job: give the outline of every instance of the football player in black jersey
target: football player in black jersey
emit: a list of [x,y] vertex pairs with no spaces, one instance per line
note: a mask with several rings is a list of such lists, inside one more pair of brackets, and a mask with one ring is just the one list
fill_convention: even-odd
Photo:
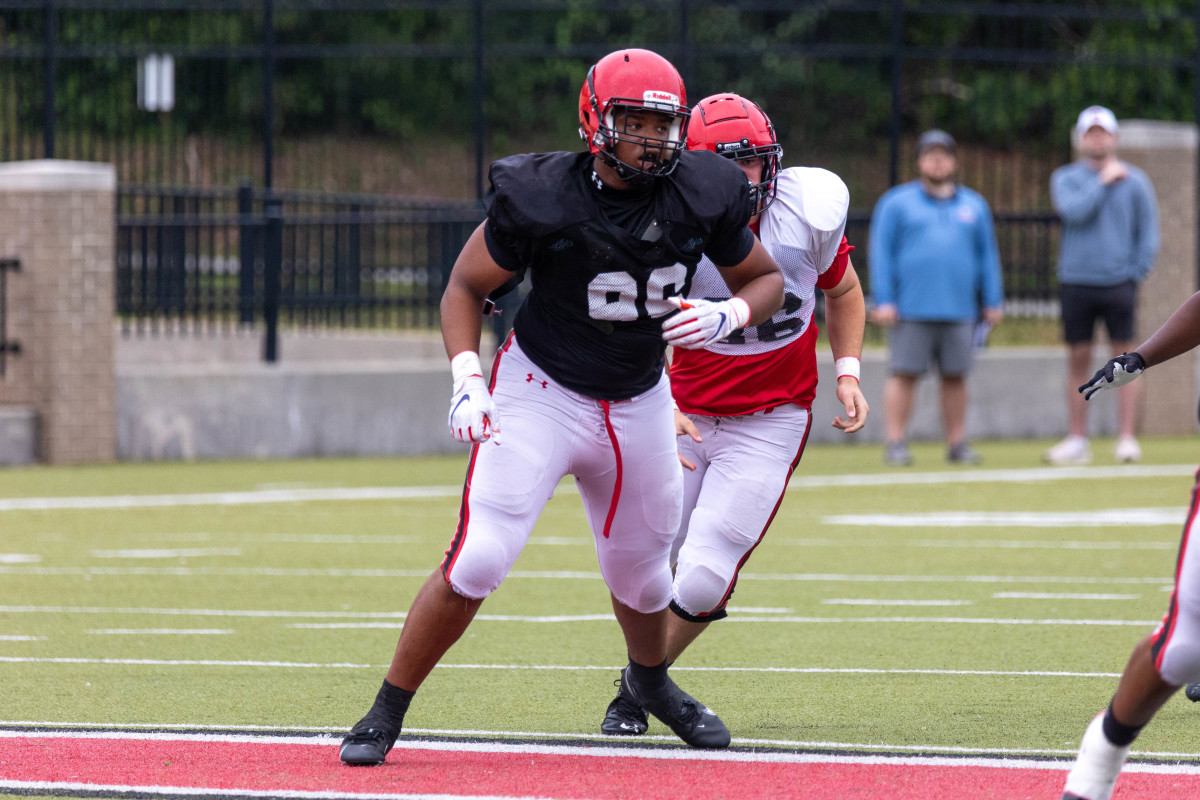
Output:
[[[561,477],[572,474],[579,489],[629,657],[625,686],[649,712],[692,746],[717,748],[729,745],[730,732],[716,715],[677,687],[666,672],[667,607],[671,596],[670,547],[681,518],[682,488],[669,383],[664,368],[666,346],[695,348],[767,319],[783,304],[783,279],[778,266],[746,226],[753,209],[749,184],[738,165],[711,152],[684,150],[688,112],[683,82],[672,64],[649,50],[627,49],[606,55],[589,70],[580,95],[580,130],[589,151],[517,155],[494,162],[489,175],[495,195],[486,220],[471,236],[454,266],[441,303],[442,330],[454,384],[449,420],[452,436],[472,446],[457,530],[441,565],[422,587],[408,612],[393,660],[372,708],[344,739],[340,755],[347,765],[381,764],[398,737],[411,696],[468,625],[483,601],[507,575]],[[484,299],[520,269],[530,272],[532,285],[485,381],[478,356]],[[683,301],[702,254],[719,266],[733,296],[724,302]]]

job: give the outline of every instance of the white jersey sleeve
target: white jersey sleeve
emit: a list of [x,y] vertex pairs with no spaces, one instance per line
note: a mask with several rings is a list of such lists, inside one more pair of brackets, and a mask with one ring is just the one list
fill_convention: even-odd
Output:
[[[844,233],[849,206],[849,194],[846,185],[836,174],[820,168],[792,167],[782,171],[778,177],[776,199],[761,215],[759,238],[783,271],[785,282],[784,306],[768,322],[736,332],[723,341],[709,345],[706,349],[725,355],[742,355],[768,352],[784,346],[808,330],[815,304],[815,288],[818,277],[832,265]],[[716,268],[705,258],[697,269],[690,296],[724,300],[731,295]]]
[[818,274],[824,273],[833,262],[845,230],[849,206],[849,193],[845,183],[835,174],[822,168],[794,167],[783,170],[778,179],[776,201],[764,212],[759,234],[769,250],[775,247],[800,249],[807,254],[807,259]]

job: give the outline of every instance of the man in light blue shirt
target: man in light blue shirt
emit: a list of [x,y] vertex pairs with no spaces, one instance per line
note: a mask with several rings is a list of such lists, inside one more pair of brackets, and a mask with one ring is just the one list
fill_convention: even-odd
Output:
[[871,290],[875,306],[871,320],[890,328],[891,370],[884,387],[885,462],[898,467],[912,462],[906,439],[917,379],[935,364],[940,375],[942,418],[949,462],[975,464],[981,459],[967,442],[965,424],[967,404],[966,377],[972,365],[976,323],[995,324],[1003,318],[1003,293],[999,257],[990,207],[980,194],[956,183],[956,143],[948,133],[934,129],[920,135],[917,144],[919,179],[893,188],[879,199],[871,220],[868,257]]
[[[1081,158],[1054,171],[1050,185],[1053,205],[1063,221],[1058,269],[1064,338],[1068,348],[1067,398],[1069,435],[1046,453],[1046,459],[1053,464],[1080,464],[1090,462],[1091,454],[1087,436],[1087,405],[1075,388],[1090,378],[1094,330],[1098,319],[1104,319],[1114,356],[1128,351],[1135,344],[1137,288],[1153,266],[1160,242],[1157,204],[1153,188],[1145,173],[1117,158],[1118,121],[1109,109],[1093,105],[1080,114],[1075,127],[1076,142]],[[1117,391],[1118,417],[1117,461],[1128,462],[1140,460],[1141,451],[1134,434],[1142,384],[1136,383]]]

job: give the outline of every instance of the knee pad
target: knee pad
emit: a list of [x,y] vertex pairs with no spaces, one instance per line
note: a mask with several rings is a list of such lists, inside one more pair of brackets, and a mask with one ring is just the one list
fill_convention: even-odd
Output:
[[[707,564],[681,561],[677,569],[673,587],[672,609],[682,618],[691,621],[702,621],[725,616],[724,607],[727,592],[733,579],[733,575],[726,575]],[[721,616],[713,616],[719,612]]]
[[[665,557],[634,564],[626,564],[610,570],[602,562],[602,570],[609,588],[615,598],[624,605],[640,613],[647,614],[663,610],[670,603],[672,576]],[[620,577],[610,577],[610,572]]]
[[488,537],[477,536],[468,538],[455,558],[445,571],[447,582],[456,593],[471,599],[483,599],[495,591],[506,576],[514,559],[510,558],[506,548],[500,542]]

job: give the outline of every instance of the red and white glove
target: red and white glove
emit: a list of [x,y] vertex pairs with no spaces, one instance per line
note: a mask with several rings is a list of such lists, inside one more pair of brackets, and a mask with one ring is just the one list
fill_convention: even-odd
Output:
[[483,377],[478,354],[472,351],[464,351],[452,358],[451,365],[454,388],[448,420],[451,435],[458,441],[466,443],[492,441],[500,444],[500,429],[495,405]]
[[685,301],[681,297],[675,296],[666,299],[681,311],[669,317],[663,323],[663,339],[670,345],[687,349],[698,349],[726,337],[732,332],[745,326],[750,318],[751,312],[747,302],[737,296],[725,301],[715,302],[699,299]]

